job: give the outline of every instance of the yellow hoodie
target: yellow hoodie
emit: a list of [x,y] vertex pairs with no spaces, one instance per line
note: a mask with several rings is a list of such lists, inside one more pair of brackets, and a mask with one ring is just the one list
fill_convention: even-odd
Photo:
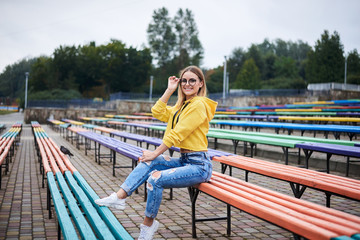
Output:
[[189,100],[185,101],[180,109],[168,106],[159,99],[152,108],[152,115],[159,120],[167,123],[167,127],[163,139],[163,143],[169,148],[173,146],[195,151],[207,151],[208,142],[206,136],[209,129],[209,122],[213,119],[217,105],[217,102],[205,97],[197,96]]

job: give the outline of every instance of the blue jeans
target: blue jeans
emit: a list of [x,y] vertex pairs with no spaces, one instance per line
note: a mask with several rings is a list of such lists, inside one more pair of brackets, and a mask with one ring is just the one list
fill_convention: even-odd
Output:
[[[200,183],[209,181],[212,173],[212,163],[207,152],[193,152],[189,153],[182,153],[180,158],[172,158],[167,160],[161,155],[156,158],[152,161],[146,162],[141,162],[129,175],[121,186],[121,187],[127,194],[129,196],[140,186],[147,180],[147,188],[148,192],[145,216],[152,218],[155,218],[158,212],[162,198],[163,189],[168,188],[180,188],[192,186]],[[156,178],[151,174],[156,171],[160,171],[161,173],[160,177]]]

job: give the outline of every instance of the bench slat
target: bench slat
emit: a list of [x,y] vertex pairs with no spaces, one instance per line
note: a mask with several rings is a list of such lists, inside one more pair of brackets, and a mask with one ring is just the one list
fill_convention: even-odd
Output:
[[[109,227],[116,239],[130,240],[134,239],[131,236],[124,228],[119,222],[112,212],[111,212],[109,208],[105,207],[101,207],[96,204],[94,204],[95,207],[103,219]],[[99,199],[99,197],[82,176],[78,171],[74,171],[73,175],[76,180],[90,200],[92,202],[93,202],[97,199]]]
[[68,213],[56,184],[53,174],[50,172],[47,173],[47,178],[50,192],[51,192],[52,197],[57,215],[59,219],[59,223],[65,240],[66,239],[72,240],[75,239],[79,239]]
[[101,218],[98,214],[95,208],[87,197],[83,190],[82,190],[73,177],[70,171],[66,171],[65,173],[65,177],[77,199],[87,216],[89,216],[88,218],[91,224],[99,238],[104,239],[115,239],[109,229]]

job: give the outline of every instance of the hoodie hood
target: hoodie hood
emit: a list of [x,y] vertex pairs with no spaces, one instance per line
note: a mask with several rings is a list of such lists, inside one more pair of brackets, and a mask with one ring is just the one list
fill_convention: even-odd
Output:
[[209,120],[209,121],[212,120],[215,114],[218,103],[206,97],[203,97],[197,96],[193,98],[188,101],[201,101],[204,105],[206,109],[206,113]]

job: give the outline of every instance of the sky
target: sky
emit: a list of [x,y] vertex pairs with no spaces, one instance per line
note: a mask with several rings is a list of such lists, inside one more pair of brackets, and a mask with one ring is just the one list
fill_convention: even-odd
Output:
[[199,37],[204,49],[204,57],[201,67],[212,68],[223,65],[224,56],[230,56],[233,50],[240,47],[246,50],[253,44],[261,44],[266,38],[272,42],[279,38],[285,41],[303,41],[314,47],[316,42],[327,29],[331,35],[337,30],[346,53],[355,49],[360,53],[360,0],[354,0],[209,0],[183,0],[179,1],[163,0],[67,0],[58,1],[37,0],[0,0],[0,74],[4,71],[6,66],[13,64],[25,58],[30,58],[42,56],[51,56],[54,50],[61,46],[85,45],[92,41],[99,45],[106,44],[112,39],[120,40],[125,43],[127,47],[131,46],[140,49],[148,45],[146,29],[151,22],[154,10],[164,7],[168,9],[170,17],[174,17],[179,8],[192,10],[199,33]]

